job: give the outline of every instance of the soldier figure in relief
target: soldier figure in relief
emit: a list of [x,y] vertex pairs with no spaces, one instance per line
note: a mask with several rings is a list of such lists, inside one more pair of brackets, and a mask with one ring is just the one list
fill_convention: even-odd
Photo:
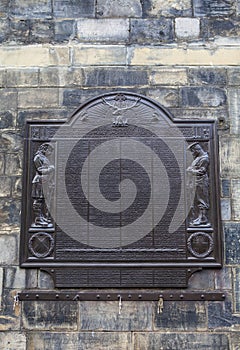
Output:
[[32,189],[33,207],[33,211],[35,216],[34,220],[33,227],[37,226],[46,227],[52,227],[52,225],[48,209],[46,203],[46,199],[44,195],[44,189],[48,196],[47,198],[51,200],[53,190],[54,182],[53,184],[54,165],[50,165],[50,161],[48,158],[53,151],[53,147],[48,143],[43,143],[39,148],[35,154],[34,159],[34,164],[36,169],[36,173],[32,181]]
[[188,167],[187,171],[195,176],[196,180],[196,189],[194,201],[194,210],[197,215],[191,222],[191,226],[198,226],[202,225],[206,227],[206,226],[210,226],[207,215],[207,211],[209,210],[209,180],[208,176],[209,158],[208,153],[204,151],[198,142],[193,142],[188,148],[192,153],[194,159],[190,167]]

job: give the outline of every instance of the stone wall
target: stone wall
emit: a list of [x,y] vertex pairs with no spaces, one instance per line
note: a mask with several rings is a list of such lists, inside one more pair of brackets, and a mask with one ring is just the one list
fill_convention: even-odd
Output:
[[[1,302],[0,321],[0,338],[2,349],[15,350],[115,349],[144,350],[153,349],[172,350],[183,349],[240,350],[240,105],[240,41],[239,0],[87,0],[1,0],[0,5],[0,224],[0,298]],[[21,200],[21,184],[23,149],[22,138],[26,119],[68,118],[77,106],[90,97],[119,88],[123,90],[133,91],[153,98],[165,106],[178,118],[213,118],[219,121],[219,136],[222,218],[225,241],[224,269],[204,271],[190,278],[189,290],[207,290],[222,289],[227,295],[225,302],[164,302],[163,313],[158,314],[156,302],[123,302],[122,315],[118,315],[118,302],[23,302],[13,310],[13,296],[24,288],[53,289],[52,282],[48,275],[36,270],[24,270],[18,268]]]

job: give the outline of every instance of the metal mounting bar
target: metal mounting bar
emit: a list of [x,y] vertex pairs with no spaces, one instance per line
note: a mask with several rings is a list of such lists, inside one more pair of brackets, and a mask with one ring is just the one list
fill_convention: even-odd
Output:
[[20,301],[33,301],[37,300],[44,301],[52,301],[56,300],[63,301],[98,301],[96,300],[105,301],[118,301],[121,296],[121,301],[157,301],[160,297],[166,301],[179,301],[183,300],[188,301],[221,301],[225,300],[226,296],[223,292],[157,292],[135,292],[137,291],[129,292],[115,292],[117,291],[106,293],[108,292],[87,292],[65,291],[23,291],[18,293],[18,297]]

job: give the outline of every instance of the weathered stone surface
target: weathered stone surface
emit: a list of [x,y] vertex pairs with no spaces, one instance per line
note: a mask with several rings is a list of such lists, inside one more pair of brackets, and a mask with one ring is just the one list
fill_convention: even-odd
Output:
[[215,286],[214,283],[214,278],[215,276],[213,271],[211,270],[202,270],[204,271],[196,272],[190,277],[188,285],[190,290],[207,290],[205,291],[213,290]]
[[0,113],[0,129],[5,129],[10,128],[14,126],[14,120],[15,120],[14,116],[11,112],[8,111]]
[[109,86],[114,87],[125,86],[148,85],[148,74],[146,70],[119,69],[120,68],[95,68],[93,69],[84,69],[85,77],[85,86],[92,86],[90,87],[99,86]]
[[[18,152],[22,151],[22,137],[15,131],[5,130],[1,133],[0,138],[0,149],[4,150],[6,153],[6,151],[11,152]],[[22,159],[19,159],[18,164],[18,166],[22,164],[21,163]],[[8,175],[12,175],[14,174],[10,174]]]
[[1,0],[0,5],[0,17],[6,17],[8,13],[9,1],[10,0]]
[[240,168],[240,139],[237,137],[223,137],[221,138],[220,147],[220,169],[221,177],[226,178],[230,177],[235,178],[239,178]]
[[9,177],[4,176],[0,176],[0,197],[10,197],[11,193],[11,178]]
[[203,38],[207,39],[207,40],[211,39],[215,39],[218,37],[238,37],[240,33],[240,25],[239,20],[237,20],[229,18],[209,18],[205,19],[204,17],[201,22],[201,30]]
[[[234,292],[235,306],[234,311],[238,313],[240,313],[240,268],[238,267],[234,269],[233,270],[234,278],[233,283],[234,281]],[[240,346],[240,343],[239,344]]]
[[157,17],[160,15],[169,16],[190,16],[192,15],[191,2],[190,0],[173,0],[170,2],[162,0],[146,0],[142,2],[143,6],[143,10],[144,16]]
[[226,247],[226,263],[231,265],[235,265],[240,264],[240,247],[239,243],[240,239],[240,225],[239,223],[235,223],[231,222],[233,223],[226,223],[224,224],[224,228]]
[[21,160],[22,155],[20,154],[6,154],[5,161],[5,174],[13,176],[14,175],[21,175],[22,173],[22,158]]
[[25,288],[26,280],[26,270],[18,268],[19,267],[7,267],[5,269],[4,284],[5,288],[16,289],[21,288]]
[[160,19],[154,19],[150,20],[146,19],[132,19],[130,24],[130,39],[131,43],[145,44],[158,43],[168,43],[173,41],[173,24],[171,19],[162,18]]
[[122,46],[94,46],[80,45],[82,46],[77,46],[73,48],[73,64],[76,65],[120,65],[126,63],[126,47]]
[[229,113],[231,117],[230,120],[230,130],[231,134],[235,134],[239,135],[240,133],[240,89],[238,88],[230,88],[228,92],[229,98]]
[[160,69],[155,69],[150,72],[150,81],[151,85],[183,85],[187,84],[187,73],[186,69],[178,69],[158,68]]
[[30,87],[38,86],[38,78],[39,70],[37,69],[22,69],[18,70],[14,69],[9,69],[8,71],[7,69],[6,79],[6,83],[7,87],[19,87],[32,86]]
[[141,1],[139,0],[123,0],[125,1],[117,0],[98,0],[97,3],[97,15],[102,18],[107,17],[113,18],[116,17],[141,17],[142,15],[142,8]]
[[231,268],[225,267],[223,267],[223,268],[219,270],[215,270],[214,274],[215,278],[215,288],[219,290],[231,290],[232,288],[232,273]]
[[16,177],[11,177],[12,183],[12,198],[21,198],[22,192],[22,178],[18,176],[14,176]]
[[231,204],[230,199],[221,199],[221,214],[222,220],[231,220]]
[[[1,265],[5,265],[16,264],[17,256],[17,240],[15,235],[0,235],[0,246],[5,248],[0,250],[0,263]],[[1,221],[1,216],[0,219]],[[0,205],[1,207],[1,203]]]
[[207,319],[206,306],[204,303],[200,302],[182,301],[178,302],[168,301],[164,301],[162,313],[158,314],[157,311],[157,305],[155,305],[155,309],[154,328],[164,330],[177,330],[181,331],[194,330],[201,329],[202,330],[207,328]]
[[67,47],[54,46],[50,47],[40,46],[22,46],[24,47],[16,46],[10,47],[0,47],[0,66],[7,67],[41,67],[52,66],[59,65],[57,66],[69,65],[69,48]]
[[52,0],[38,0],[37,4],[35,0],[27,0],[23,2],[24,1],[18,0],[12,0],[10,3],[10,11],[12,16],[15,16],[21,18],[49,18],[52,16],[51,1]]
[[229,16],[234,13],[235,7],[234,0],[225,0],[221,1],[215,0],[193,0],[193,5],[194,15],[199,17],[204,16]]
[[[3,230],[7,229],[7,230],[11,229],[12,224],[13,225],[18,225],[19,227],[20,221],[20,212],[21,204],[20,200],[5,199],[1,199],[0,202],[0,225],[1,223]],[[15,262],[16,257],[12,256],[8,257],[12,262],[12,258]],[[6,251],[1,253],[6,254],[6,260],[8,252],[7,253]],[[14,242],[13,238],[11,238],[10,242]]]
[[43,271],[39,271],[38,278],[38,284],[39,288],[44,289],[54,289],[54,283],[53,279],[50,274],[47,273]]
[[26,350],[26,335],[20,332],[0,332],[0,341],[2,348],[2,349],[9,350]]
[[73,20],[61,20],[63,21],[53,23],[55,26],[54,31],[55,37],[54,35],[54,40],[58,42],[63,42],[71,40],[75,37],[76,33],[75,32],[75,21]]
[[32,109],[28,110],[25,110],[19,111],[17,118],[17,127],[19,128],[23,128],[24,130],[26,120],[30,120],[51,119],[58,119],[58,118],[62,119],[66,118],[71,115],[71,109],[66,110],[58,109],[53,109],[49,110],[43,109]]
[[156,89],[149,89],[147,92],[147,96],[154,99],[160,103],[161,104],[167,107],[175,107],[179,106],[179,94],[178,89],[170,88],[158,88]]
[[[90,301],[88,302],[80,302],[80,329],[85,330],[91,330],[95,331],[99,330],[110,331],[122,331],[145,330],[152,330],[152,302],[122,302],[122,308],[120,316],[119,313],[119,308],[118,301],[114,302],[108,302]],[[99,316],[95,317],[96,313]]]
[[218,108],[216,114],[216,109],[202,108],[194,108],[188,109],[184,107],[185,108],[170,108],[170,110],[174,116],[175,118],[188,119],[206,119],[217,120],[219,117],[226,118],[227,112],[225,108]]
[[31,26],[30,37],[29,39],[30,43],[48,43],[52,41],[53,41],[54,35],[54,24],[51,20],[47,21],[46,20],[43,20],[39,21],[31,21]]
[[27,89],[19,91],[18,96],[18,104],[20,108],[28,108],[35,107],[39,108],[44,107],[47,105],[49,107],[57,107],[59,103],[58,98],[58,89],[50,88],[38,88],[36,89]]
[[3,288],[4,276],[4,270],[1,266],[0,271],[0,287],[1,285],[0,292],[0,307],[2,304],[2,294],[3,290],[2,286]]
[[37,288],[38,286],[38,270],[36,269],[30,270],[32,269],[27,269],[26,272],[26,281],[25,288],[34,289],[32,288]]
[[82,69],[80,68],[60,68],[62,69],[54,68],[44,68],[40,70],[39,83],[40,86],[47,86],[45,87],[54,86],[58,87],[61,86],[81,86],[83,81]]
[[193,69],[189,69],[188,76],[190,84],[195,85],[211,85],[226,86],[227,82],[226,72],[225,69],[201,68],[195,68]]
[[81,19],[77,21],[77,36],[80,42],[86,42],[116,42],[116,43],[120,42],[124,42],[128,41],[129,37],[129,21],[125,19]]
[[30,41],[30,24],[31,24],[29,19],[24,19],[26,20],[20,19],[22,20],[16,19],[12,19],[9,24],[9,39],[11,42],[18,43],[28,44]]
[[240,332],[232,332],[230,336],[231,340],[232,348],[231,350],[239,350],[240,348]]
[[5,86],[6,78],[6,70],[2,69],[0,69],[0,87],[4,87]]
[[187,66],[185,65],[201,66],[203,65],[208,66],[219,65],[217,66],[235,65],[235,66],[240,64],[239,48],[231,47],[224,47],[216,48],[213,50],[204,48],[188,48],[186,49],[182,48],[152,47],[137,46],[135,47],[128,47],[128,63],[132,65],[166,65]]
[[231,183],[229,179],[222,179],[221,184],[221,193],[222,197],[229,197],[230,195],[230,191]]
[[130,333],[108,332],[94,332],[68,333],[60,332],[56,333],[44,332],[31,332],[29,334],[28,343],[29,349],[40,350],[44,349],[59,350],[75,350],[77,345],[77,350],[94,350],[98,349],[105,350],[109,349],[114,350],[131,350],[131,337]]
[[208,349],[215,350],[230,350],[228,338],[225,334],[211,334],[203,333],[199,334],[195,333],[189,333],[191,334],[183,333],[178,334],[176,333],[156,333],[134,333],[134,350],[162,349],[167,350],[182,350],[180,349],[189,350],[204,350]]
[[12,331],[16,330],[20,330],[20,322],[21,324],[20,314],[21,310],[20,309],[20,304],[16,305],[13,307],[14,298],[16,295],[18,291],[13,289],[13,290],[3,288],[3,296],[1,313],[0,320],[0,334],[2,330],[3,331],[12,330]]
[[238,179],[234,180],[232,180],[232,219],[238,221],[240,220],[240,200],[239,202],[240,194],[240,180]]
[[5,166],[5,160],[4,153],[0,153],[0,175],[3,175],[4,174]]
[[55,17],[64,18],[70,18],[89,17],[93,17],[95,13],[95,7],[94,9],[95,1],[93,0],[87,0],[89,1],[81,0],[53,0],[53,13]]
[[195,18],[181,18],[181,17],[175,19],[175,31],[177,38],[186,40],[187,39],[195,39],[199,37],[200,33],[200,23],[199,19]]
[[82,100],[82,96],[83,92],[78,89],[65,89],[63,93],[63,106],[67,106],[71,107],[72,106],[76,106],[80,104]]
[[240,323],[240,317],[232,315],[233,310],[232,305],[230,301],[225,301],[227,302],[209,302],[208,309],[208,327],[211,329],[230,327],[232,327],[235,325],[239,325]]
[[16,91],[8,90],[0,90],[1,109],[1,111],[3,111],[16,110],[17,106],[17,95]]
[[240,85],[240,68],[232,68],[227,70],[228,78],[228,84],[233,86],[237,86]]
[[0,14],[0,43],[2,43],[8,40],[9,34],[9,21],[6,19],[2,19],[1,16],[1,12]]
[[23,313],[22,317],[23,323],[23,327],[26,329],[51,330],[64,329],[73,330],[77,330],[77,324],[78,304],[75,302],[66,302],[58,301],[54,302],[42,301],[38,301],[34,302],[30,301],[24,301],[23,304]]
[[181,93],[182,101],[183,105],[191,107],[218,107],[222,106],[226,104],[226,95],[224,90],[223,89],[208,87],[186,87],[181,89]]

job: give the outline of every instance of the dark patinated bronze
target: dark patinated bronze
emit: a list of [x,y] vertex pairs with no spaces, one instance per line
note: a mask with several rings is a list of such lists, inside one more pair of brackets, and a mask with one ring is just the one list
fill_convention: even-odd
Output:
[[22,214],[21,245],[20,251],[21,267],[41,268],[49,273],[53,277],[56,287],[62,288],[99,287],[124,288],[187,287],[188,280],[193,272],[202,268],[222,267],[222,251],[218,180],[218,146],[215,122],[210,120],[177,120],[164,108],[157,103],[143,96],[126,92],[115,92],[96,97],[82,105],[68,121],[47,120],[43,122],[29,121],[26,128]]

